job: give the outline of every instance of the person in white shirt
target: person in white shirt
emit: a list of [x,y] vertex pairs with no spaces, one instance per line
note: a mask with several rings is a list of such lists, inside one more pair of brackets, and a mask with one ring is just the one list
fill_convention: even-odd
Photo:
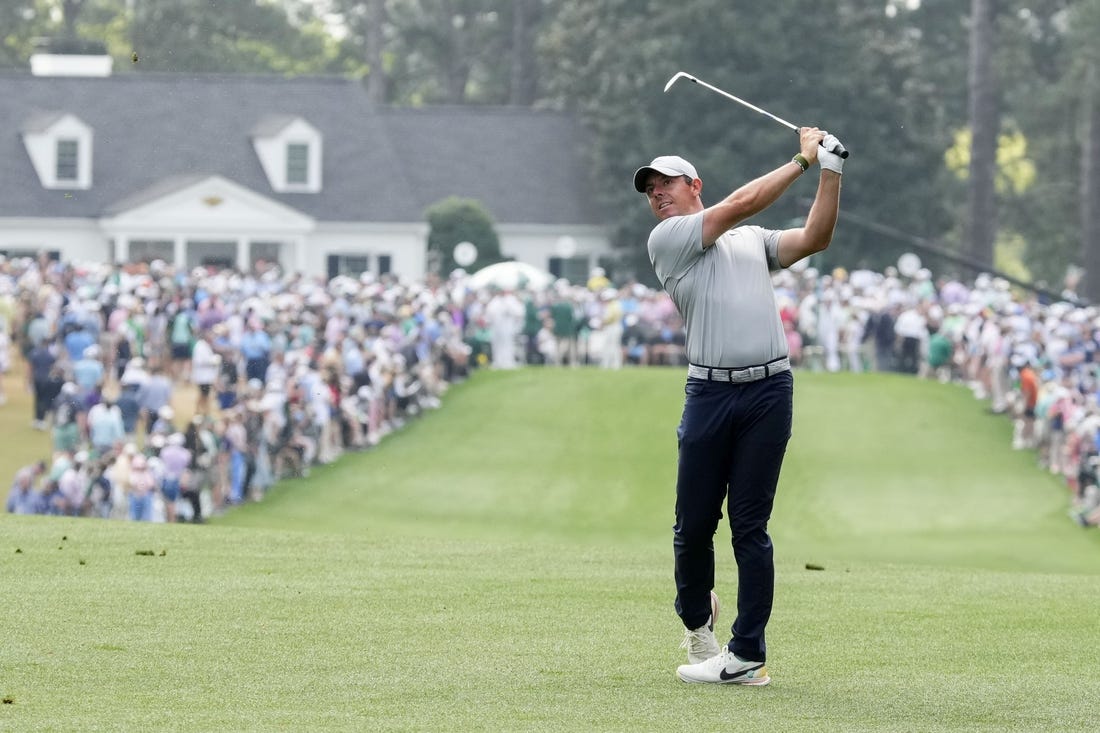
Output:
[[494,369],[510,369],[517,367],[516,348],[516,340],[522,326],[525,313],[524,305],[509,288],[494,296],[486,306],[485,315],[491,331],[491,363]]
[[210,395],[211,391],[220,373],[221,357],[216,353],[211,345],[208,332],[204,331],[199,334],[192,351],[191,380],[198,390],[195,412],[199,414],[205,414],[209,413]]

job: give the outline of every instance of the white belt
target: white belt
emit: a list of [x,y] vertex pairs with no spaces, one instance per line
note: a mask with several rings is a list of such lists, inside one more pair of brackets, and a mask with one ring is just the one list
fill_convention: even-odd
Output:
[[719,368],[688,364],[688,377],[704,380],[737,383],[743,383],[757,381],[778,373],[789,371],[791,367],[789,357],[783,357],[765,364],[739,368]]

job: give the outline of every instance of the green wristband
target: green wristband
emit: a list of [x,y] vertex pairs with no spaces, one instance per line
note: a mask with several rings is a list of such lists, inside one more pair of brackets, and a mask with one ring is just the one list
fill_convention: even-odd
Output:
[[796,163],[800,167],[803,172],[807,171],[809,167],[809,163],[807,159],[799,153],[794,155],[792,162]]

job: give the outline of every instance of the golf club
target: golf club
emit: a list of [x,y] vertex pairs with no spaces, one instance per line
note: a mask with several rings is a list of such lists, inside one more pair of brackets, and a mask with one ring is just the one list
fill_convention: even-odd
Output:
[[[744,106],[768,117],[793,130],[798,132],[798,126],[732,94],[705,82],[692,75],[679,70],[666,84],[663,91],[667,93],[676,82],[682,78],[704,87]],[[838,155],[842,158],[847,158],[849,153],[839,141],[830,152]]]

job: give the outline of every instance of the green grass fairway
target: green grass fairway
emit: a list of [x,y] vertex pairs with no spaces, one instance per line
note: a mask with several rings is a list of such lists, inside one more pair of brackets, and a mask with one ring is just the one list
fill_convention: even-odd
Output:
[[[676,426],[682,401],[682,370],[652,368],[617,372],[533,369],[480,375],[447,393],[443,408],[417,420],[376,448],[277,487],[263,503],[243,507],[206,526],[176,526],[9,516],[0,517],[0,577],[6,583],[0,625],[0,731],[688,731],[1094,731],[1100,702],[1100,534],[1071,524],[1063,483],[1036,469],[1033,454],[1009,450],[1010,426],[960,388],[891,375],[797,374],[795,427],[772,524],[777,556],[777,598],[769,635],[770,687],[687,686],[675,679],[682,629],[672,609],[671,528]],[[724,627],[732,621],[736,586],[727,528],[717,538]]]

